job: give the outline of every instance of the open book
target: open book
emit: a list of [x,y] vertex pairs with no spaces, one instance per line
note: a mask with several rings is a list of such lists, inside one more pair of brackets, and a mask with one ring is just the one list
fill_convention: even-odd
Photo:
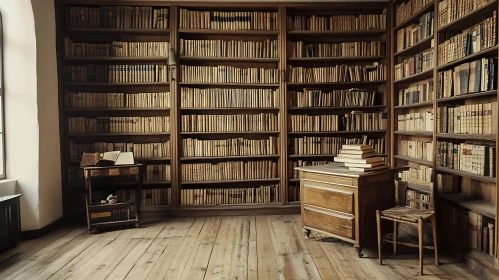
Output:
[[80,167],[91,166],[101,166],[124,165],[130,165],[135,163],[133,153],[129,152],[112,151],[110,152],[106,152],[101,154],[97,153],[83,153],[82,159],[80,163]]

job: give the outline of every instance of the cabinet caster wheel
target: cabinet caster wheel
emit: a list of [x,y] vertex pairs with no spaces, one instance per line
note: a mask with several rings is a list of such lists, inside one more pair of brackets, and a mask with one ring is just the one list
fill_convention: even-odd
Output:
[[309,239],[310,237],[310,235],[311,231],[306,229],[303,229],[303,231],[305,239]]

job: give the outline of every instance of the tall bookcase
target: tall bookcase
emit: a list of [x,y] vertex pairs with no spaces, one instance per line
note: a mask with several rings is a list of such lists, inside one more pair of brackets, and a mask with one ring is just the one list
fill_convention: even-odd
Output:
[[[331,160],[345,141],[375,141],[380,154],[387,154],[389,125],[387,113],[389,84],[388,69],[389,59],[386,3],[369,3],[369,8],[353,9],[346,3],[317,3],[311,7],[310,3],[283,4],[279,3],[218,3],[119,1],[95,1],[61,0],[56,1],[61,120],[61,147],[63,179],[64,213],[66,217],[81,217],[83,207],[81,178],[78,166],[78,154],[88,150],[132,149],[136,153],[139,146],[99,144],[95,142],[144,144],[160,143],[168,148],[164,155],[156,156],[159,146],[145,146],[146,152],[153,152],[152,156],[136,158],[147,165],[162,164],[160,170],[150,167],[149,176],[168,179],[147,181],[149,205],[142,207],[143,216],[148,217],[265,213],[270,214],[299,213],[299,194],[292,166]],[[79,43],[145,42],[168,42],[167,48],[160,55],[129,57],[131,53],[123,53],[118,43],[111,45],[111,50],[119,49],[121,57],[106,53],[98,57],[79,54],[70,58],[64,52],[70,42]],[[109,117],[169,117],[167,127],[160,127],[161,131],[117,132],[129,128],[136,119],[92,119],[100,116]],[[145,75],[146,79],[166,76],[166,80],[141,82],[123,79],[124,72],[137,70],[129,79],[150,68],[124,67],[67,67],[67,65],[81,66],[92,63],[106,65],[165,65],[154,75]],[[168,106],[153,103],[164,98],[139,99],[140,108],[128,108],[126,100],[116,106],[117,93],[139,93],[169,92]],[[68,92],[95,92],[104,94],[89,101],[68,105]],[[322,67],[322,71],[345,71],[333,79],[316,74],[310,81],[310,74]],[[168,9],[167,25],[163,24],[164,15],[154,11],[162,8]],[[297,56],[297,44],[309,45]],[[308,139],[314,141],[298,144],[298,139]],[[303,26],[292,25],[303,18]],[[314,70],[297,72],[300,67]],[[118,70],[115,75],[109,76],[112,70]]]
[[[454,1],[430,0],[406,1],[391,1],[392,63],[390,68],[394,79],[391,109],[393,124],[391,133],[395,143],[390,154],[394,165],[409,165],[415,173],[403,175],[411,192],[406,199],[414,201],[411,207],[424,207],[431,204],[436,207],[442,245],[460,255],[483,275],[491,277],[493,268],[499,266],[497,239],[498,194],[497,189],[497,74],[483,75],[489,71],[497,72],[497,1]],[[487,237],[489,222],[494,232],[492,238]],[[414,127],[419,125],[425,117],[423,131]],[[428,26],[428,19],[433,13],[433,22]],[[434,51],[428,61],[428,50]],[[481,80],[486,76],[490,76],[491,80]],[[412,62],[411,57],[418,57]]]

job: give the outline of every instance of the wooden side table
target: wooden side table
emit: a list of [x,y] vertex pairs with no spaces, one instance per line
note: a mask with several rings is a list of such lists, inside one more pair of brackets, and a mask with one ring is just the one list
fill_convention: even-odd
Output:
[[[135,224],[136,227],[140,227],[140,220],[139,216],[143,178],[143,164],[135,164],[133,165],[97,167],[84,167],[84,171],[86,194],[87,223],[89,232],[97,228],[114,226]],[[92,186],[92,180],[97,178],[123,176],[128,176],[131,175],[138,175],[138,180],[136,181],[135,196],[135,202],[124,201],[111,204],[107,203],[103,204],[93,203],[93,192],[96,191],[96,186]],[[107,190],[107,186],[99,186],[99,189]],[[135,210],[131,207],[134,206]]]

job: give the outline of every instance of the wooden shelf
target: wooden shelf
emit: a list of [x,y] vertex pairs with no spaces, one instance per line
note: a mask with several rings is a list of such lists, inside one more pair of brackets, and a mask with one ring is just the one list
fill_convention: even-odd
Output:
[[490,91],[481,92],[475,93],[470,93],[456,96],[448,97],[437,99],[437,103],[441,103],[452,102],[452,101],[466,99],[483,97],[488,96],[495,95],[497,94],[497,90],[492,90]]
[[143,184],[146,185],[167,185],[171,184],[171,181],[167,180],[165,181],[143,181]]
[[280,132],[278,131],[233,131],[225,132],[222,131],[218,132],[180,132],[180,135],[205,135],[224,134],[232,134],[236,135],[245,134],[261,134],[265,135],[270,134],[277,134]]
[[290,82],[286,85],[291,86],[307,86],[328,85],[332,86],[337,85],[343,85],[348,86],[348,85],[352,86],[359,85],[376,85],[386,83],[386,79],[381,81],[368,81],[348,82],[319,82],[299,83],[292,83]]
[[394,106],[394,109],[404,109],[413,108],[422,107],[431,106],[433,105],[433,101],[424,101],[426,102],[421,102],[412,104],[404,105]]
[[492,11],[497,10],[497,1],[493,1],[475,10],[448,24],[438,28],[438,32],[442,32],[461,31],[478,23],[484,20],[487,16],[492,16]]
[[433,10],[433,8],[434,4],[432,0],[431,2],[422,7],[421,8],[421,9],[417,11],[412,15],[408,18],[400,23],[394,27],[394,30],[397,30],[410,24],[416,21],[424,14]]
[[279,84],[275,84],[245,83],[206,83],[186,82],[179,82],[180,87],[181,86],[194,86],[219,87],[243,87],[241,88],[250,87],[271,88],[275,87],[279,87]]
[[425,201],[420,199],[410,198],[406,198],[406,200],[407,200],[419,203],[427,204],[431,204],[431,202]]
[[85,86],[89,87],[92,86],[104,87],[131,86],[168,86],[171,84],[168,82],[150,82],[130,83],[120,83],[100,82],[65,82],[66,87],[67,86]]
[[182,211],[198,211],[221,210],[231,210],[250,209],[273,208],[280,208],[283,204],[280,202],[276,202],[272,203],[258,203],[236,204],[214,204],[192,205],[180,205],[179,208]]
[[73,61],[77,62],[84,61],[92,61],[113,62],[120,62],[124,61],[131,62],[138,62],[147,61],[162,62],[167,63],[168,61],[168,57],[106,57],[102,56],[98,57],[79,57],[76,56],[72,57],[64,57],[63,60],[68,61]]
[[[338,155],[334,154],[321,154],[317,155],[313,154],[291,154],[293,155],[289,155],[290,160],[291,159],[308,158],[331,158],[331,160],[336,156]],[[377,154],[374,156],[381,157],[387,157],[387,154]]]
[[229,30],[207,29],[193,29],[179,28],[178,31],[182,34],[195,34],[208,35],[206,34],[215,35],[222,35],[253,36],[275,36],[279,35],[279,31],[259,30]]
[[266,63],[279,62],[280,58],[257,58],[235,57],[211,57],[191,56],[180,56],[180,61],[207,61],[228,62],[249,62],[262,63]]
[[415,158],[407,156],[398,155],[394,155],[394,158],[401,160],[403,160],[417,163],[422,164],[427,166],[431,166],[433,165],[433,161],[431,161]]
[[496,207],[495,203],[485,200],[469,197],[462,193],[442,193],[437,196],[453,203],[470,210],[476,213],[495,219],[496,217]]
[[334,35],[355,36],[379,36],[383,35],[387,33],[387,30],[352,30],[348,31],[338,30],[292,30],[287,32],[287,34],[293,36],[297,35],[302,36],[330,36]]
[[115,226],[124,225],[136,223],[139,221],[136,219],[128,219],[130,220],[116,221],[109,222],[93,223],[90,225],[93,227],[100,227]]
[[[135,158],[135,161],[139,162],[144,161],[168,161],[172,159],[169,157],[158,157],[156,158]],[[68,164],[80,164],[80,160],[78,159],[70,159],[69,161],[68,159]]]
[[384,105],[373,105],[371,106],[342,106],[322,107],[289,107],[288,110],[289,111],[312,110],[314,111],[317,110],[341,110],[360,109],[374,109],[385,108],[388,106]]
[[65,108],[64,110],[68,112],[99,112],[118,111],[168,111],[171,109],[168,107],[155,107],[153,108]]
[[386,59],[386,55],[381,55],[383,56],[366,56],[344,57],[292,57],[287,59],[288,62],[319,62],[324,61],[324,62],[345,61],[364,61],[381,60]]
[[155,132],[153,133],[71,133],[65,134],[69,137],[87,137],[106,136],[161,136],[170,135],[170,132]]
[[433,69],[432,69],[419,73],[406,77],[402,79],[396,80],[395,79],[394,84],[407,83],[412,83],[412,82],[425,79],[430,78],[433,76]]
[[280,109],[281,108],[271,107],[265,108],[261,107],[257,107],[251,108],[252,107],[238,108],[211,108],[203,107],[205,108],[188,107],[190,108],[183,107],[178,110],[185,111],[242,111],[240,110],[249,111],[279,111]]
[[428,37],[409,47],[394,54],[395,57],[400,56],[407,56],[414,55],[428,49],[432,48],[431,43],[431,42],[434,38],[434,36],[432,35]]
[[490,135],[486,134],[482,135],[478,134],[463,134],[443,133],[438,133],[440,134],[436,134],[437,138],[455,139],[468,140],[473,140],[492,141],[496,141],[496,135],[494,134]]
[[408,188],[422,192],[426,193],[431,194],[431,188],[429,186],[413,183],[408,183],[407,186]]
[[472,179],[484,182],[496,184],[496,178],[494,177],[483,176],[459,170],[443,167],[436,167],[437,172],[438,171],[456,175],[466,178]]
[[87,33],[93,35],[100,33],[109,33],[124,34],[147,35],[170,36],[170,29],[142,29],[120,28],[66,28],[62,31],[67,34],[76,33]]
[[315,135],[334,134],[374,134],[385,133],[388,131],[384,130],[373,130],[371,131],[331,131],[311,132],[288,132],[289,135]]
[[89,204],[88,209],[94,209],[111,208],[122,208],[131,206],[134,203],[126,202],[118,202],[120,203],[108,204],[110,203],[100,204],[90,205]]
[[433,132],[429,131],[394,131],[394,134],[398,135],[413,136],[433,136]]
[[277,178],[269,178],[267,179],[255,179],[235,180],[230,180],[210,181],[187,181],[181,182],[181,185],[200,185],[217,184],[221,184],[242,183],[254,183],[269,182],[278,181],[281,179]]
[[206,160],[224,160],[245,159],[259,159],[274,158],[278,158],[279,156],[278,154],[274,154],[272,155],[255,155],[235,156],[226,156],[206,157],[181,157],[180,160],[183,161],[187,161]]
[[497,56],[498,45],[495,46],[481,51],[453,61],[449,62],[438,67],[437,70],[440,71],[462,64],[468,61],[476,60],[478,58],[482,58],[480,57],[489,55],[493,56]]

